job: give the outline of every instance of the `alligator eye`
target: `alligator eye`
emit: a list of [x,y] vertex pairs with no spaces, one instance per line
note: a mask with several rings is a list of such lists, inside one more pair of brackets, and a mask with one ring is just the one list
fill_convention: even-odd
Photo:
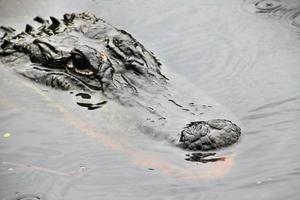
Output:
[[72,60],[73,66],[75,66],[75,68],[83,70],[81,69],[87,69],[89,66],[89,64],[86,58],[83,56],[79,54],[74,54]]
[[73,52],[71,56],[72,65],[71,62],[68,67],[69,68],[75,68],[72,70],[79,74],[84,75],[93,75],[94,73],[91,66],[89,62],[85,56],[77,52]]

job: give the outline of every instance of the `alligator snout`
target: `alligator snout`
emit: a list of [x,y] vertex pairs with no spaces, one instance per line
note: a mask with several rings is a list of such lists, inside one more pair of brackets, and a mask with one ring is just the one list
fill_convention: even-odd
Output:
[[207,121],[200,121],[192,122],[185,127],[181,133],[180,140],[179,140],[181,148],[192,150],[204,150],[202,151],[209,150],[217,149],[219,148],[228,146],[238,141],[241,134],[241,128],[235,124],[228,120],[222,119],[214,119]]

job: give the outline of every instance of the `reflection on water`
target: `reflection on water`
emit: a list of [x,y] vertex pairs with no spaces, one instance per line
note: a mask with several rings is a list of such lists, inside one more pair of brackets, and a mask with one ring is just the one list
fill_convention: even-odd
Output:
[[[129,125],[118,127],[123,121],[120,110],[110,110],[110,118],[104,117],[108,112],[109,103],[105,104],[101,98],[96,101],[83,94],[77,95],[50,90],[43,90],[25,81],[1,66],[0,95],[0,199],[83,199],[166,199],[241,199],[292,199],[297,199],[300,173],[299,145],[300,91],[300,76],[299,63],[300,43],[299,39],[300,5],[299,0],[240,0],[222,1],[192,0],[188,2],[174,0],[162,1],[108,1],[104,0],[84,1],[4,1],[0,2],[0,24],[13,26],[20,30],[37,15],[45,17],[50,15],[59,16],[66,12],[77,12],[87,10],[128,31],[161,59],[164,64],[181,75],[229,109],[239,118],[243,125],[243,136],[238,144],[230,148],[217,152],[218,158],[225,154],[225,160],[206,164],[185,161],[186,157],[182,151],[168,146],[163,141],[155,142],[144,135],[137,135],[135,129]],[[101,103],[100,109],[92,110],[77,106],[76,101],[85,105]],[[4,133],[10,133],[10,137],[4,137]]]

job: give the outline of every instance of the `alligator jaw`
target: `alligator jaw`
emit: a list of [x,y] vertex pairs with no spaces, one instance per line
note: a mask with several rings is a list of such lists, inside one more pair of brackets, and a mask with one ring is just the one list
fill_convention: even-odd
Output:
[[33,67],[35,68],[31,68],[21,71],[17,70],[17,72],[26,77],[36,82],[41,83],[56,89],[67,90],[79,89],[87,91],[94,90],[102,90],[102,87],[98,87],[99,83],[96,78],[93,83],[90,80],[86,81],[84,76],[82,79],[77,76],[72,75],[72,73],[68,72],[63,72],[65,71],[55,69],[55,70],[50,69],[42,67]]

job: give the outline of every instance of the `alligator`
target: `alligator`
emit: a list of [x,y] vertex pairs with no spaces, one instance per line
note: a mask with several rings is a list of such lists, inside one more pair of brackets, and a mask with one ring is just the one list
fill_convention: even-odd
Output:
[[[170,93],[169,78],[162,73],[160,61],[130,34],[124,30],[118,29],[92,14],[84,12],[76,14],[75,13],[65,14],[61,20],[51,16],[49,21],[39,16],[34,18],[36,25],[26,25],[25,30],[19,33],[13,28],[6,26],[1,26],[2,35],[0,39],[0,58],[3,65],[11,67],[19,74],[38,83],[46,85],[56,89],[83,91],[90,93],[100,93],[109,100],[117,102],[121,105],[131,107],[139,104],[149,112],[159,116],[159,120],[165,120],[164,116],[160,115],[156,110],[164,109],[165,114],[170,111],[162,106],[155,110],[149,106],[140,103],[139,98],[150,105],[152,100],[167,98],[167,102],[186,111],[190,110],[176,102],[176,97],[167,97],[166,93]],[[237,142],[241,134],[241,128],[229,120],[223,119],[196,120],[182,126],[183,130],[178,134],[179,138],[173,140],[177,146],[187,150],[200,151],[212,150],[228,146]],[[194,102],[189,105],[193,106]]]

